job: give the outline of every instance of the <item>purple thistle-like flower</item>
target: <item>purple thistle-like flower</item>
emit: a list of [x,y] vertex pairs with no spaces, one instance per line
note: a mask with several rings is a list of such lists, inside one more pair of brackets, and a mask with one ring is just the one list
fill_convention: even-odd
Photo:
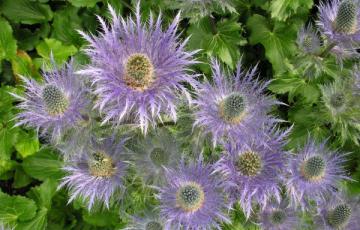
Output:
[[324,202],[321,202],[318,207],[319,208],[319,212],[315,219],[315,223],[320,229],[329,230],[358,230],[360,225],[360,202],[359,197],[351,198],[353,199],[345,198],[343,194],[339,194],[341,195],[337,197],[331,197]]
[[187,83],[194,87],[196,86],[195,75],[188,74],[189,66],[195,63],[193,56],[197,51],[188,52],[183,49],[187,43],[188,39],[183,42],[179,42],[179,36],[176,32],[179,21],[179,15],[177,15],[169,27],[164,32],[161,27],[162,21],[160,14],[156,21],[151,15],[147,24],[141,22],[140,5],[138,4],[136,10],[135,18],[124,19],[116,14],[113,8],[108,6],[113,19],[109,28],[102,18],[98,17],[101,24],[102,30],[99,36],[90,35],[80,32],[91,45],[85,50],[92,62],[83,70],[79,71],[80,74],[90,77],[94,84],[95,88],[94,92],[98,99],[95,105],[105,115],[103,123],[110,121],[117,125],[126,119],[132,121],[146,133],[149,125],[155,126],[157,120],[162,121],[161,115],[165,114],[175,121],[177,117],[176,112],[176,105],[179,100],[179,95],[185,95],[190,102],[191,98],[186,88],[182,83]]
[[115,192],[121,192],[123,185],[123,176],[125,175],[126,165],[121,159],[123,151],[123,141],[117,144],[115,142],[113,138],[109,138],[100,143],[93,142],[90,148],[89,146],[86,152],[82,152],[78,156],[73,158],[63,169],[68,175],[63,178],[59,188],[67,186],[71,194],[70,198],[68,202],[72,202],[75,198],[80,198],[87,203],[88,210],[90,210],[97,201],[105,204],[106,208],[109,208],[110,200]]
[[316,54],[320,52],[321,46],[320,40],[317,34],[317,30],[316,32],[312,24],[308,24],[307,26],[302,27],[298,33],[297,39],[297,43],[300,49],[304,52],[310,54]]
[[290,174],[287,183],[288,192],[292,200],[293,205],[299,204],[305,210],[308,206],[310,200],[318,202],[324,200],[326,196],[333,196],[337,191],[338,185],[340,181],[350,179],[346,176],[346,172],[342,165],[346,162],[346,154],[331,150],[326,147],[326,142],[324,142],[317,144],[309,136],[309,138],[306,144],[298,154],[293,156],[290,160],[288,169]]
[[134,160],[137,172],[143,177],[145,182],[147,183],[159,185],[164,183],[165,178],[164,171],[164,167],[169,168],[173,168],[177,165],[181,158],[181,153],[178,145],[176,141],[172,136],[170,132],[164,129],[158,129],[152,134],[148,135],[145,137],[141,137],[131,149],[134,153],[130,155]]
[[221,179],[214,175],[212,167],[203,163],[201,157],[197,162],[187,165],[182,161],[179,166],[178,170],[166,169],[167,185],[161,188],[158,197],[161,203],[160,206],[160,214],[166,221],[165,229],[183,229],[187,230],[192,229],[204,230],[213,228],[220,229],[220,223],[223,222],[229,223],[230,221],[224,212],[228,209],[222,188],[222,184]]
[[[282,150],[285,143],[285,138],[288,134],[289,130],[285,132],[281,132],[274,127],[268,128],[266,137],[260,137],[246,143],[233,144],[229,143],[225,145],[225,153],[215,165],[215,171],[223,174],[225,182],[225,190],[229,195],[232,204],[239,201],[242,208],[248,219],[252,211],[252,207],[253,203],[258,203],[263,210],[265,208],[270,198],[273,197],[280,201],[280,187],[279,183],[282,181],[283,177],[284,166],[288,153]],[[259,141],[259,138],[264,138],[264,141]]]
[[291,206],[289,206],[289,201],[283,200],[280,202],[274,201],[270,202],[268,206],[260,213],[260,223],[261,229],[272,230],[287,230],[299,228],[300,224],[299,218],[297,215],[297,211]]
[[86,91],[81,81],[74,74],[72,62],[67,63],[60,69],[57,68],[53,59],[52,62],[52,68],[50,72],[43,72],[44,81],[43,83],[39,83],[32,79],[21,77],[25,84],[25,93],[23,96],[12,94],[22,102],[17,106],[21,111],[16,117],[17,121],[16,126],[25,125],[34,128],[38,131],[40,130],[42,135],[49,135],[52,141],[57,142],[64,133],[74,127],[78,126],[83,119],[81,114],[86,107],[88,103],[86,96]]
[[353,49],[357,47],[360,40],[360,13],[359,5],[357,0],[333,0],[326,3],[322,2],[319,6],[319,20],[317,23],[320,28],[320,31],[325,34],[329,41],[331,46],[338,46],[338,50],[340,49],[344,50],[349,49]]
[[226,72],[221,70],[220,63],[216,60],[212,61],[213,84],[207,81],[199,85],[198,97],[193,101],[197,108],[195,115],[195,119],[194,126],[198,126],[204,129],[205,133],[211,133],[213,138],[214,146],[219,139],[224,139],[240,143],[258,136],[260,130],[262,130],[265,124],[270,124],[280,121],[267,114],[272,105],[280,103],[265,95],[264,91],[269,82],[262,83],[255,77],[256,73],[256,67],[247,72],[243,72],[240,61],[238,64],[236,74],[232,76],[227,76]]

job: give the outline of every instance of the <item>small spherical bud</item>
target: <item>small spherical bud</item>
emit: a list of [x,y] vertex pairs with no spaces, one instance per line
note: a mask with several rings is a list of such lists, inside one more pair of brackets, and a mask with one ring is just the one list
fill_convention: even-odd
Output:
[[169,161],[169,156],[164,150],[164,149],[156,147],[156,148],[153,149],[150,154],[150,158],[153,164],[157,166],[166,165]]
[[158,223],[160,222],[153,221],[151,221],[147,223],[145,227],[145,230],[163,230],[163,228],[162,224]]
[[324,175],[326,166],[325,164],[325,160],[320,156],[314,156],[310,158],[306,160],[305,160],[301,167],[301,172],[302,174],[307,180],[312,181],[316,181],[322,179],[323,175]]
[[185,211],[189,212],[193,212],[196,211],[202,207],[205,197],[205,195],[203,189],[199,184],[195,182],[191,182],[184,185],[179,188],[176,195],[176,204]]
[[276,225],[280,225],[280,224],[284,223],[284,222],[286,219],[286,213],[284,211],[280,210],[276,210],[272,212],[270,216],[270,220],[272,224]]
[[347,35],[354,34],[357,30],[357,16],[358,9],[357,5],[354,0],[345,0],[340,3],[336,17],[334,22],[335,30],[340,33],[347,34]]
[[243,153],[239,156],[238,162],[237,160],[236,165],[236,166],[240,173],[245,176],[255,176],[261,172],[262,168],[262,161],[260,156],[258,153],[250,151],[247,152]]
[[332,210],[328,213],[327,218],[328,224],[334,228],[339,229],[346,225],[348,222],[351,216],[351,213],[352,211],[349,205],[345,204],[342,204],[337,206]]
[[47,112],[51,115],[63,115],[68,108],[69,104],[68,100],[62,91],[57,87],[53,85],[46,85],[43,89],[42,94],[42,98],[44,102]]
[[239,93],[233,93],[229,95],[219,104],[220,117],[221,116],[226,122],[231,123],[239,123],[245,115],[245,109],[246,103],[245,99],[243,95]]
[[125,75],[124,79],[126,84],[130,87],[134,89],[142,91],[150,87],[154,80],[154,69],[152,64],[151,61],[147,55],[139,53],[137,53],[130,55],[130,57],[126,60],[125,67]]
[[335,108],[337,109],[343,106],[345,102],[345,97],[344,93],[340,92],[339,92],[332,94],[330,97],[330,105]]
[[88,163],[91,176],[92,175],[98,177],[109,177],[113,176],[116,171],[116,167],[113,161],[110,156],[105,153],[101,152],[97,152],[92,154],[90,158]]

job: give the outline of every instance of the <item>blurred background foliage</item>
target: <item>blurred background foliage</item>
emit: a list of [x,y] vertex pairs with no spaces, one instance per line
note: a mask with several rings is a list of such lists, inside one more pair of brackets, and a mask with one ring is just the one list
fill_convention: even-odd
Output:
[[[57,191],[58,179],[62,177],[61,167],[62,161],[56,151],[46,146],[46,141],[38,138],[36,131],[14,126],[13,116],[17,113],[14,99],[8,92],[22,92],[20,76],[41,80],[41,68],[45,69],[52,53],[58,66],[72,57],[78,65],[86,64],[89,60],[81,51],[86,44],[77,31],[80,30],[96,34],[98,27],[97,15],[108,17],[107,5],[111,4],[120,15],[127,16],[133,12],[136,0],[0,0],[0,186],[0,221],[16,225],[16,229],[120,229],[125,226],[129,216],[143,210],[148,204],[156,202],[148,189],[141,186],[141,181],[129,177],[127,193],[120,207],[123,212],[119,213],[119,208],[113,208],[108,211],[96,211],[89,213],[82,206],[80,201],[67,205],[67,193],[63,190]],[[360,149],[352,139],[341,140],[341,136],[323,115],[320,84],[329,81],[335,77],[348,74],[345,67],[342,71],[332,57],[324,61],[321,77],[311,80],[296,66],[299,50],[296,44],[297,32],[305,23],[314,21],[317,16],[316,0],[234,0],[234,9],[230,11],[214,10],[210,16],[194,18],[184,13],[179,29],[183,38],[191,35],[187,49],[191,50],[202,49],[197,58],[204,63],[194,66],[195,70],[210,77],[209,57],[218,57],[230,70],[234,69],[240,58],[246,67],[258,65],[261,79],[273,79],[269,91],[287,105],[279,107],[272,112],[288,122],[284,126],[294,125],[289,144],[289,149],[293,148],[305,141],[309,133],[319,140],[328,139],[333,148],[340,148],[346,152],[352,152],[347,168],[355,181],[344,184],[353,195],[360,194]],[[164,24],[168,24],[178,12],[172,5],[172,1],[162,0],[143,0],[140,5],[145,19],[151,10],[156,16],[161,12],[164,16]],[[252,223],[246,223],[241,212],[237,208],[232,214],[234,222],[232,226],[224,226],[224,229],[257,229]],[[349,66],[358,60],[352,60],[343,64]],[[213,150],[206,148],[204,152]]]

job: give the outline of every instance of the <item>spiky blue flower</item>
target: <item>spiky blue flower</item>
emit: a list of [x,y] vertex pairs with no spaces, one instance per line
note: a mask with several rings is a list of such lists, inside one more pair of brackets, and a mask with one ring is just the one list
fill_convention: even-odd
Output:
[[288,153],[282,150],[285,143],[285,138],[288,134],[288,131],[284,132],[277,130],[274,128],[268,128],[267,134],[261,142],[258,138],[247,142],[243,142],[236,144],[226,144],[224,153],[219,161],[215,165],[215,171],[223,174],[225,183],[225,190],[230,196],[231,203],[239,202],[247,218],[250,216],[254,203],[258,203],[263,210],[266,206],[270,198],[273,197],[280,201],[280,187],[279,183],[282,181],[283,177],[284,166]]
[[289,172],[289,177],[287,183],[288,192],[294,205],[299,205],[304,209],[306,209],[311,201],[319,202],[325,199],[326,196],[330,196],[337,192],[337,189],[340,181],[350,179],[346,176],[346,172],[343,166],[346,160],[346,154],[333,150],[328,149],[325,142],[318,144],[309,137],[308,141],[302,149],[290,159],[288,168]]
[[172,136],[170,132],[164,129],[157,129],[156,132],[146,136],[147,137],[141,137],[132,148],[133,154],[130,155],[134,160],[136,170],[144,179],[146,183],[154,184],[158,185],[163,183],[165,179],[164,171],[164,167],[169,168],[174,168],[179,162],[181,157],[181,153],[178,145],[176,141]]
[[340,194],[340,196],[327,198],[326,202],[319,203],[318,209],[319,207],[319,212],[315,219],[315,224],[320,228],[326,230],[357,230],[360,225],[360,218],[359,220],[360,212],[360,201],[358,197],[350,199],[349,198],[345,198],[343,194]]
[[269,202],[268,206],[260,213],[259,217],[259,224],[261,227],[261,229],[272,230],[284,230],[295,229],[300,226],[300,220],[294,207],[290,206],[288,200],[282,200],[281,202],[275,201]]
[[318,54],[321,48],[321,45],[320,40],[312,24],[308,24],[308,25],[301,28],[298,33],[297,39],[297,43],[300,49],[304,52],[308,54]]
[[319,7],[319,20],[317,23],[320,28],[320,31],[325,34],[329,41],[329,45],[334,47],[336,45],[343,49],[353,49],[357,47],[360,40],[360,22],[359,5],[357,0],[335,0],[331,1],[325,2],[320,3]]
[[59,188],[66,187],[69,189],[70,193],[69,203],[78,198],[82,199],[87,205],[88,210],[91,210],[96,201],[97,202],[104,204],[106,208],[109,208],[111,198],[114,194],[122,191],[123,187],[123,179],[127,166],[121,159],[124,152],[123,145],[124,140],[117,144],[113,138],[109,138],[99,142],[93,142],[91,146],[89,146],[85,152],[79,152],[78,156],[72,158],[63,169],[67,175],[63,178]]
[[146,216],[144,217],[135,217],[137,216],[132,217],[132,219],[130,223],[125,229],[126,230],[164,230],[165,228],[165,221],[160,217],[154,213],[146,213]]
[[194,125],[203,129],[205,133],[211,133],[214,144],[221,139],[229,139],[230,141],[241,142],[254,138],[259,135],[265,124],[277,122],[278,120],[267,114],[272,105],[278,104],[278,102],[265,95],[265,89],[269,82],[262,83],[255,77],[256,73],[256,67],[244,73],[240,61],[235,75],[229,75],[224,71],[222,71],[219,62],[213,59],[212,64],[213,84],[207,81],[199,85],[196,99],[194,100],[197,110],[195,113],[195,120]]
[[59,139],[64,133],[72,128],[79,126],[81,121],[83,120],[82,115],[88,103],[88,100],[86,96],[86,90],[84,86],[77,76],[74,73],[72,61],[66,64],[60,69],[57,68],[55,63],[52,59],[51,69],[50,72],[43,72],[44,82],[40,83],[32,79],[21,77],[24,82],[25,91],[24,95],[12,95],[19,99],[22,101],[17,107],[22,111],[15,116],[17,121],[16,126],[25,125],[34,128],[42,134],[50,137],[53,142],[58,142]]
[[90,44],[85,50],[92,62],[84,69],[78,72],[89,77],[94,83],[94,92],[97,96],[96,106],[105,116],[102,123],[111,122],[117,125],[124,121],[128,120],[138,126],[146,133],[149,125],[156,126],[157,121],[162,119],[162,115],[168,115],[172,120],[176,121],[176,106],[180,95],[186,95],[190,102],[190,96],[186,88],[182,83],[187,83],[195,87],[194,75],[189,74],[188,70],[190,65],[196,63],[192,57],[197,51],[188,52],[184,50],[188,38],[183,42],[179,42],[179,36],[176,32],[179,21],[179,15],[177,15],[169,27],[164,31],[161,26],[162,22],[161,15],[155,21],[151,14],[148,23],[141,23],[140,8],[139,3],[136,9],[135,18],[124,19],[116,14],[113,8],[109,6],[112,19],[109,27],[102,18],[98,17],[102,27],[102,31],[98,36],[81,33]]
[[215,228],[220,230],[220,223],[223,222],[229,223],[229,219],[224,212],[228,209],[228,205],[226,203],[225,196],[222,190],[222,182],[220,178],[213,174],[213,170],[211,166],[203,163],[201,158],[196,162],[187,165],[182,161],[177,170],[171,169],[166,169],[166,174],[167,184],[161,188],[158,197],[160,201],[160,214],[166,221],[166,229],[201,229],[205,230]]

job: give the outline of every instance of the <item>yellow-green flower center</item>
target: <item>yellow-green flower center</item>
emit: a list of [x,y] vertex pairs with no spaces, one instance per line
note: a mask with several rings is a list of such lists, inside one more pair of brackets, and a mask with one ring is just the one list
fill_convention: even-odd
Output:
[[195,182],[190,182],[181,186],[178,190],[176,194],[176,205],[182,209],[187,212],[192,212],[196,211],[201,208],[204,202],[205,198],[204,190],[203,190],[202,186]]
[[169,156],[164,150],[164,149],[156,147],[156,148],[153,149],[150,154],[150,158],[153,164],[155,164],[157,166],[165,165],[167,164],[169,160]]
[[154,69],[151,61],[149,57],[145,54],[140,53],[136,53],[129,56],[125,64],[125,73],[124,80],[127,85],[132,88],[136,90],[142,91],[150,87],[154,81]]
[[48,113],[53,116],[60,115],[64,114],[68,108],[69,104],[69,102],[67,98],[60,88],[56,87],[58,86],[50,85],[46,85],[43,89],[42,94],[42,98]]
[[324,159],[320,156],[313,156],[304,161],[301,166],[300,171],[304,178],[310,181],[317,181],[322,179],[325,173],[326,164]]
[[334,23],[335,30],[340,33],[344,34],[349,35],[353,34],[357,32],[358,21],[357,17],[358,9],[357,3],[353,0],[345,0],[340,3],[336,17]]
[[256,152],[251,151],[247,151],[247,152],[242,153],[239,157],[236,163],[237,170],[242,174],[242,175],[251,177],[254,176],[258,175],[261,172],[262,168],[262,160],[259,154]]
[[271,223],[273,223],[275,225],[279,225],[283,223],[286,219],[286,213],[284,211],[280,210],[276,210],[271,213],[270,218]]
[[238,93],[232,93],[223,99],[219,104],[219,111],[220,115],[223,119],[225,121],[228,123],[240,123],[242,119],[243,119],[245,115],[245,111],[246,103],[245,98],[242,94]]
[[342,229],[347,225],[349,220],[351,216],[352,211],[350,206],[346,204],[342,204],[335,207],[335,208],[328,213],[327,218],[328,224],[335,229]]
[[151,221],[147,223],[145,227],[145,230],[163,230],[163,228],[162,224],[158,223],[160,222],[153,221]]
[[116,171],[116,167],[111,157],[105,153],[103,152],[95,152],[97,153],[93,153],[89,159],[89,162],[88,162],[90,174],[97,177],[110,177],[114,175]]

